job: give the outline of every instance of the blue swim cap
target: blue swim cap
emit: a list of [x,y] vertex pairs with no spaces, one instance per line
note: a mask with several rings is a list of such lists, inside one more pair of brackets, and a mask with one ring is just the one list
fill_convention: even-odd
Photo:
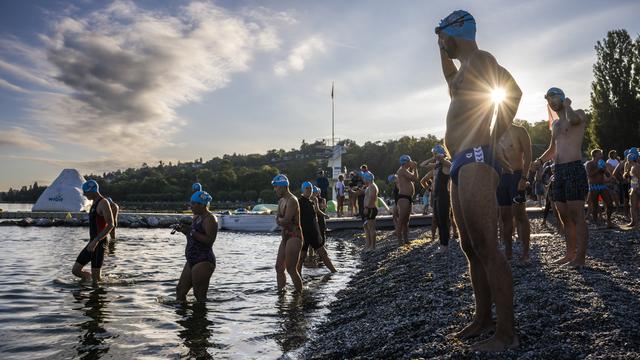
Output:
[[312,183],[308,181],[306,181],[302,183],[301,188],[301,190],[303,193],[306,188],[311,188],[313,190],[314,187]]
[[472,41],[475,41],[476,29],[476,22],[472,15],[466,11],[462,10],[456,10],[445,18],[441,20],[436,30],[436,34],[440,33],[441,31],[450,36]]
[[364,171],[363,178],[364,180],[368,182],[373,182],[374,180],[374,174],[369,171],[365,172]]
[[445,150],[443,146],[439,144],[437,144],[432,148],[432,152],[437,154],[444,155],[445,155]]
[[283,174],[278,174],[273,178],[272,183],[271,181],[272,186],[289,186],[289,181],[287,177]]
[[399,160],[401,165],[403,165],[411,161],[411,157],[408,155],[402,155]]
[[598,166],[600,169],[604,169],[606,166],[606,162],[602,159],[601,158],[598,162]]
[[387,179],[389,183],[391,183],[395,181],[396,175],[394,174],[390,175],[389,175]]
[[190,201],[204,205],[209,205],[209,204],[212,200],[212,198],[207,192],[203,191],[196,191],[191,197]]
[[202,191],[202,186],[201,184],[197,182],[192,185],[192,189],[194,192],[201,191]]
[[629,153],[634,153],[632,154],[640,155],[638,148],[634,147],[632,147],[629,149]]
[[317,193],[320,194],[321,192],[320,188],[316,186],[313,186],[313,193]]
[[562,101],[566,100],[565,99],[565,94],[562,89],[555,87],[551,87],[547,92],[545,96],[545,99],[548,99],[548,97],[559,95]]
[[89,180],[82,184],[82,189],[84,193],[95,193],[99,192],[99,187],[98,183],[94,180]]
[[635,153],[630,152],[627,156],[627,159],[631,161],[637,161],[639,157],[639,155]]

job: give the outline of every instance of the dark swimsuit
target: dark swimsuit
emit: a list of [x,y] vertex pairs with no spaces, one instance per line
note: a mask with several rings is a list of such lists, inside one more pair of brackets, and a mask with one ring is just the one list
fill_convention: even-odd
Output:
[[[84,266],[91,261],[91,268],[101,268],[103,264],[104,258],[105,247],[108,241],[106,238],[100,240],[94,251],[90,252],[86,246],[77,257],[76,262]],[[103,216],[97,214],[97,210],[98,204],[105,198],[101,198],[97,201],[94,201],[89,213],[90,239],[93,240],[102,231],[106,228],[106,221]]]
[[[187,238],[187,242],[185,250],[185,255],[188,265],[193,268],[197,264],[201,262],[209,262],[213,264],[215,269],[216,262],[214,254],[212,250],[212,245],[208,246],[194,239],[191,233],[186,234]],[[192,232],[205,233],[202,221],[202,217],[198,216],[192,223],[191,228]]]
[[554,178],[555,182],[553,188],[552,197],[553,201],[563,203],[570,201],[584,201],[589,190],[587,175],[585,168],[581,161],[577,159],[577,161],[555,165],[555,173]]
[[476,147],[462,151],[455,155],[452,161],[452,164],[450,172],[450,178],[455,185],[458,185],[458,174],[461,168],[462,167],[470,163],[482,163],[493,167],[500,176],[501,172],[501,168],[495,159],[494,159],[492,150],[490,146],[484,145],[485,146]]
[[378,214],[378,209],[376,208],[366,208],[365,211],[365,220],[375,220],[375,219]]
[[413,197],[406,195],[402,194],[398,194],[397,196],[396,203],[397,203],[399,199],[405,199],[409,200],[410,204],[413,204]]
[[315,249],[319,249],[324,245],[324,241],[320,233],[317,216],[314,204],[307,198],[303,196],[299,196],[300,212],[300,220],[303,236],[303,251],[307,250],[309,246]]

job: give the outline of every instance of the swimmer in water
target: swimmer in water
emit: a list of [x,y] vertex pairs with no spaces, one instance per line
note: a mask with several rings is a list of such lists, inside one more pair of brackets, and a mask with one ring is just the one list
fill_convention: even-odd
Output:
[[[84,196],[93,201],[89,214],[90,237],[89,242],[83,249],[78,256],[72,269],[72,274],[86,281],[91,281],[95,284],[101,280],[101,270],[103,265],[104,259],[105,248],[107,244],[107,237],[114,228],[114,220],[108,200],[99,192],[99,186],[97,182],[93,180],[88,180],[82,186]],[[83,271],[83,267],[91,262],[91,273]]]
[[218,226],[217,220],[214,214],[209,211],[209,205],[212,199],[208,193],[203,191],[197,191],[191,196],[190,203],[193,214],[192,225],[181,224],[178,230],[185,235],[187,240],[185,251],[186,262],[183,268],[176,290],[176,297],[177,301],[186,301],[186,296],[190,289],[193,288],[193,294],[198,302],[202,302],[206,301],[210,279],[216,267],[216,260],[212,248],[217,236]]

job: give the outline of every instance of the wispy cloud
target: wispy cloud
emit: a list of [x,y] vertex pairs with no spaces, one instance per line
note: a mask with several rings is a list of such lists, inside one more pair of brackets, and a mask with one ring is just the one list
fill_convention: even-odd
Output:
[[14,127],[9,130],[3,130],[0,134],[0,147],[20,148],[32,150],[46,150],[51,149],[51,146],[36,137],[28,134],[23,128],[18,127]]
[[[61,140],[92,147],[96,150],[114,154],[144,154],[169,142],[173,133],[184,123],[175,113],[178,107],[200,99],[203,94],[226,86],[234,73],[248,70],[257,51],[269,51],[279,47],[276,24],[283,19],[281,14],[272,24],[266,11],[249,13],[232,12],[207,2],[193,2],[183,7],[176,14],[142,9],[130,1],[116,1],[104,8],[80,17],[63,16],[53,25],[51,33],[40,37],[45,42],[46,60],[50,66],[54,81],[65,86],[65,91],[35,95],[33,115],[59,134]],[[38,85],[49,85],[47,77],[6,61],[0,60],[0,68]],[[17,53],[36,58],[41,55],[37,50],[10,39],[3,39]],[[104,139],[96,149],[96,132]]]
[[279,62],[275,65],[274,69],[275,75],[282,76],[289,74],[291,72],[299,72],[304,70],[306,63],[310,61],[316,55],[326,52],[327,48],[325,41],[321,37],[315,36],[302,42],[292,49],[287,58],[287,59]]
[[[131,167],[139,167],[143,163],[140,161],[136,161],[126,158],[117,159],[115,158],[101,158],[93,160],[83,161],[77,161],[51,158],[28,156],[0,155],[0,159],[11,160],[18,160],[24,162],[33,162],[47,165],[51,165],[57,168],[74,168],[84,173],[94,172],[95,173],[115,171],[117,169],[125,169]],[[155,164],[155,162],[147,161],[150,164]]]
[[22,93],[26,93],[29,92],[25,89],[8,81],[4,79],[0,78],[0,87],[9,90],[16,92]]

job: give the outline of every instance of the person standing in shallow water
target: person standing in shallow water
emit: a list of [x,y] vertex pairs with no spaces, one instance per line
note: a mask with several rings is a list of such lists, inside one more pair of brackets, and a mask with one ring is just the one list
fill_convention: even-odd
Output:
[[557,209],[564,229],[567,244],[565,257],[555,260],[555,264],[568,264],[572,267],[579,267],[584,265],[588,240],[588,230],[584,213],[585,200],[589,190],[586,170],[582,162],[582,145],[586,124],[586,116],[583,110],[572,110],[570,101],[561,89],[553,87],[549,89],[545,97],[548,107],[559,115],[559,119],[552,123],[551,141],[547,150],[536,160],[537,165],[553,158],[555,165],[555,171],[552,198]]
[[302,247],[302,231],[300,221],[300,209],[298,199],[289,191],[289,180],[285,175],[281,174],[275,176],[271,183],[277,196],[279,197],[276,223],[282,228],[282,239],[279,247],[275,266],[277,277],[277,288],[279,292],[285,291],[286,281],[285,269],[289,275],[297,292],[301,292],[303,288],[303,282],[298,268],[298,264]]
[[[113,215],[109,203],[106,198],[100,194],[98,183],[93,180],[89,180],[82,185],[83,195],[93,202],[89,214],[90,240],[78,256],[72,269],[72,274],[86,281],[91,281],[95,284],[101,280],[101,270],[104,260],[105,248],[108,242],[107,237],[114,227]],[[91,264],[91,273],[83,271],[83,267],[90,262]]]
[[300,224],[302,229],[303,239],[302,251],[298,263],[297,270],[300,275],[302,271],[302,265],[307,255],[307,251],[309,247],[313,248],[326,266],[332,273],[336,271],[332,263],[324,246],[324,240],[320,233],[320,229],[318,223],[318,214],[319,210],[315,201],[312,196],[314,185],[310,182],[304,182],[301,187],[302,195],[298,198]]
[[209,211],[208,207],[212,199],[208,193],[203,191],[197,191],[192,195],[190,204],[193,214],[193,220],[191,226],[183,224],[177,229],[186,236],[187,241],[185,249],[186,262],[183,268],[176,290],[176,297],[178,301],[186,301],[186,295],[192,287],[196,301],[201,302],[206,301],[207,293],[211,277],[216,268],[216,262],[212,247],[216,239],[218,229],[217,218]]
[[116,229],[118,225],[118,216],[120,208],[119,208],[118,204],[113,201],[111,197],[108,197],[107,199],[109,203],[112,212],[114,224],[114,226],[111,232],[110,233],[110,239],[115,241],[116,237]]
[[[443,19],[435,30],[438,37],[442,70],[448,86],[451,100],[446,119],[445,146],[452,158],[452,165],[450,170],[451,188],[451,202],[463,249],[468,261],[475,300],[475,314],[472,322],[455,335],[462,340],[478,336],[495,328],[495,334],[486,340],[475,343],[472,347],[473,351],[492,352],[501,351],[519,346],[518,338],[515,333],[513,305],[513,288],[511,270],[503,253],[499,251],[497,238],[498,208],[496,196],[500,168],[493,159],[499,158],[505,164],[503,153],[494,151],[500,138],[514,118],[522,94],[514,79],[496,60],[490,53],[479,49],[475,40],[476,22],[472,15],[459,9]],[[492,134],[491,129],[495,105],[491,97],[492,90],[502,88],[506,97],[498,106]],[[492,318],[492,306],[495,302],[497,321],[494,325]],[[452,59],[460,60],[459,69]]]

